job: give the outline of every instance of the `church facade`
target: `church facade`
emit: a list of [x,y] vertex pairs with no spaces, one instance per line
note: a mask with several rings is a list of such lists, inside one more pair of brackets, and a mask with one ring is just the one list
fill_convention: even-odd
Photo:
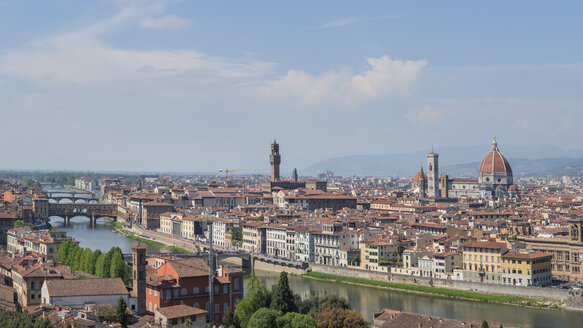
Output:
[[439,175],[439,166],[438,161],[439,155],[433,152],[427,154],[427,176],[423,171],[422,167],[413,179],[412,188],[413,192],[417,193],[419,197],[442,198],[458,198],[462,197],[479,198],[511,198],[518,197],[518,191],[516,187],[513,183],[513,174],[511,166],[505,156],[500,151],[496,139],[494,138],[490,152],[487,153],[482,160],[478,170],[478,179],[452,179],[447,175]]

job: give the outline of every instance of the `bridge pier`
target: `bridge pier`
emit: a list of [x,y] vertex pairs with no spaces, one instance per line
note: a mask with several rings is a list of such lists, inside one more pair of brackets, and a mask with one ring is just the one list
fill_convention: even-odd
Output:
[[92,214],[91,217],[91,227],[94,228],[96,223],[96,219],[94,214]]
[[69,216],[67,215],[65,215],[65,226],[69,226]]

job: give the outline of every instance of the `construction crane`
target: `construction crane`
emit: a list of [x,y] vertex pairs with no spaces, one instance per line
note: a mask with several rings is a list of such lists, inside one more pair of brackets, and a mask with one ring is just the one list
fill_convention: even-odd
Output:
[[226,187],[229,187],[229,174],[235,172],[248,172],[261,171],[258,169],[218,169],[218,172],[221,173],[225,173],[225,183]]

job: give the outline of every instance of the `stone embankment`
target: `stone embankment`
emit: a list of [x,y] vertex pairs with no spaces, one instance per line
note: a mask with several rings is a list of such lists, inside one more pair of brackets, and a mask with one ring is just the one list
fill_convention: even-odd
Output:
[[386,273],[350,268],[323,265],[311,263],[309,268],[313,271],[337,275],[379,281],[410,284],[443,288],[465,291],[471,291],[480,293],[489,294],[520,297],[552,302],[560,302],[564,303],[566,307],[574,309],[583,309],[583,292],[557,288],[513,286],[472,282],[424,277],[410,276]]

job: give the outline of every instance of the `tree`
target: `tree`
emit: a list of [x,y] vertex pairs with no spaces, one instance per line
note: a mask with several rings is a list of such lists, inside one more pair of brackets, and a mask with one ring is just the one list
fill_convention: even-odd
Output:
[[85,248],[83,251],[82,255],[81,266],[81,270],[85,272],[90,273],[91,260],[92,256],[92,250],[88,248]]
[[289,284],[288,277],[286,272],[281,272],[279,282],[275,287],[273,291],[270,308],[279,311],[283,313],[294,312],[296,311],[296,306],[294,302],[294,298],[293,294],[290,289]]
[[111,251],[109,252],[104,254],[103,262],[102,267],[102,275],[99,277],[105,278],[109,278],[110,276],[110,272],[111,264],[112,260]]
[[240,300],[235,309],[235,314],[237,317],[242,328],[247,328],[247,325],[252,315],[259,309],[263,307],[267,306],[267,291],[264,285],[252,274],[247,282],[247,295],[241,300]]
[[120,324],[123,328],[127,328],[129,323],[130,323],[130,319],[131,315],[127,312],[127,305],[124,299],[120,296],[116,310],[116,322],[120,323]]
[[36,230],[37,229],[36,225],[35,225],[31,223],[26,223],[22,220],[16,220],[14,226],[15,228],[22,227],[28,227],[32,229],[32,230]]
[[481,327],[484,328],[489,328],[489,325],[487,321],[485,319],[482,323]]
[[317,328],[366,328],[369,324],[361,318],[358,312],[354,311],[337,308],[327,308],[322,311],[318,313],[314,316]]
[[282,315],[280,311],[275,310],[267,308],[260,308],[251,316],[248,323],[247,328],[277,328],[276,319]]
[[327,308],[347,310],[350,309],[350,304],[349,304],[347,299],[343,297],[336,295],[324,295],[326,296],[320,298],[318,304],[318,312],[319,312]]
[[84,251],[82,248],[78,247],[75,250],[75,256],[72,265],[70,265],[73,269],[74,270],[82,270],[82,259]]
[[276,323],[278,328],[315,328],[316,324],[312,316],[304,314],[301,314],[293,312],[290,312],[276,319]]
[[100,254],[97,259],[95,266],[95,275],[99,277],[103,277],[103,268],[104,270],[103,264],[106,254]]
[[228,307],[223,316],[223,324],[225,328],[238,328],[240,327],[237,316],[236,316],[234,311],[229,307]]
[[112,257],[111,261],[110,272],[110,277],[113,278],[121,277],[123,279],[125,275],[125,266],[128,265],[124,262],[123,257],[121,253],[115,252]]
[[61,264],[65,265],[69,251],[74,243],[72,241],[68,240],[61,244],[57,252],[57,257]]
[[96,270],[97,262],[102,253],[100,250],[95,250],[91,255],[90,264],[88,273],[95,275],[96,275]]

